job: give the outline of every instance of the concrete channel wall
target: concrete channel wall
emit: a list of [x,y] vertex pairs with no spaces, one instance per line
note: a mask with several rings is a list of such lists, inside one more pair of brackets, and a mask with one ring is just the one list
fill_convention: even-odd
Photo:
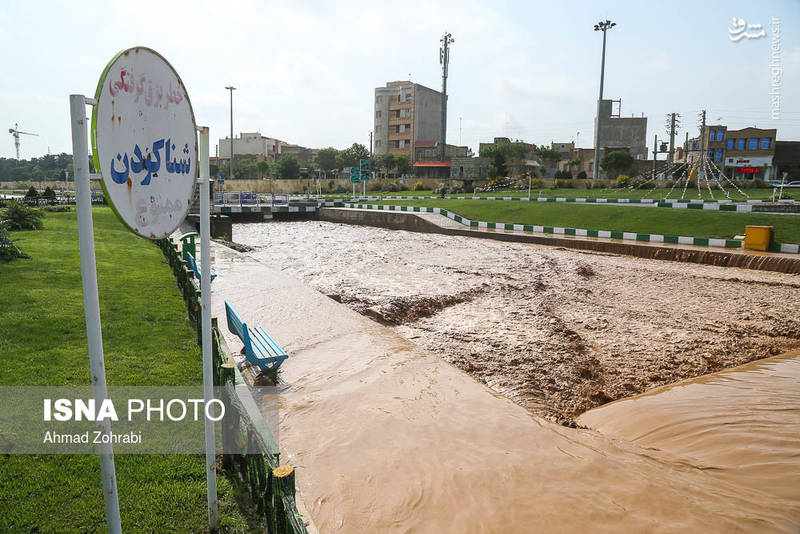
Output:
[[366,225],[398,230],[403,230],[426,233],[435,233],[492,239],[513,242],[520,242],[619,254],[651,259],[656,259],[779,272],[793,274],[800,274],[800,259],[777,254],[749,252],[733,252],[708,250],[697,247],[659,246],[580,238],[564,238],[496,231],[486,231],[462,229],[440,226],[413,213],[389,211],[377,211],[331,208],[321,208],[318,213],[320,220],[338,223]]

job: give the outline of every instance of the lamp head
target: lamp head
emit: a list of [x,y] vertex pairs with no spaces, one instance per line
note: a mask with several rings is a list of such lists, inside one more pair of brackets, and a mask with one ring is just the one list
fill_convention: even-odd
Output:
[[615,26],[617,24],[609,20],[604,20],[606,21],[601,21],[596,24],[595,23],[594,30],[597,31],[605,31]]

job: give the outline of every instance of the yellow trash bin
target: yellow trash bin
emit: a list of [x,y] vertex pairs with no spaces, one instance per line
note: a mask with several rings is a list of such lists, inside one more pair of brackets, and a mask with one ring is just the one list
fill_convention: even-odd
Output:
[[766,251],[771,245],[774,228],[773,226],[750,226],[748,225],[745,232],[744,247],[746,249]]

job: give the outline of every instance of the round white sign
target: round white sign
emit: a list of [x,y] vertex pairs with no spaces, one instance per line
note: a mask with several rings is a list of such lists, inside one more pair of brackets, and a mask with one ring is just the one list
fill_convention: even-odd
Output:
[[92,115],[92,148],[95,169],[102,175],[102,186],[107,200],[122,221],[137,234],[153,239],[167,237],[184,221],[192,202],[197,171],[197,140],[194,114],[185,88],[179,76],[168,62],[153,50],[143,47],[134,47],[121,52],[111,60],[101,76],[95,96],[96,102]]

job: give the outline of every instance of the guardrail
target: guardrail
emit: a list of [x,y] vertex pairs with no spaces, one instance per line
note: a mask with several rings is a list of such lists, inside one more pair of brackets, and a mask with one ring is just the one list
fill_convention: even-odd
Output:
[[[616,239],[620,240],[661,244],[679,244],[706,247],[716,247],[730,249],[738,249],[743,247],[740,240],[716,238],[709,238],[633,232],[559,227],[540,225],[508,223],[470,220],[444,208],[395,205],[366,204],[333,201],[321,203],[321,207],[333,207],[353,209],[364,209],[386,211],[429,213],[439,214],[449,218],[467,227],[476,229],[513,231],[527,233],[538,233],[551,234],[555,236],[568,236],[590,238]],[[793,254],[800,254],[800,244],[774,243],[769,251]]]
[[216,192],[214,195],[214,206],[247,206],[251,207],[256,206],[286,206],[293,202],[303,202],[316,201],[322,198],[320,195],[299,195],[279,193],[232,192]]
[[[234,475],[233,482],[243,484],[253,504],[262,525],[269,534],[309,534],[297,508],[295,497],[295,484],[294,469],[287,465],[280,465],[279,449],[266,425],[257,413],[247,407],[256,405],[218,327],[217,318],[212,318],[212,335],[214,384],[220,387],[226,406],[235,407],[233,417],[226,419],[231,427],[222,433],[224,441],[223,450],[260,451],[256,454],[222,454],[222,466],[228,476]],[[201,323],[201,293],[186,262],[170,238],[156,241],[172,269],[187,306],[188,316],[198,335],[198,344],[202,344]]]

